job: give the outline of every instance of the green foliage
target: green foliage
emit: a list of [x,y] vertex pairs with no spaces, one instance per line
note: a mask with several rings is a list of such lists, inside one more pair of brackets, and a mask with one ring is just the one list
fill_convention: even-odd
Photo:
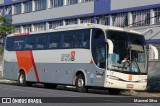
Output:
[[5,37],[10,33],[16,32],[14,31],[16,30],[14,26],[12,26],[12,20],[3,16],[0,16],[0,38],[1,40],[4,36]]
[[5,48],[0,48],[0,55],[3,55],[4,49]]

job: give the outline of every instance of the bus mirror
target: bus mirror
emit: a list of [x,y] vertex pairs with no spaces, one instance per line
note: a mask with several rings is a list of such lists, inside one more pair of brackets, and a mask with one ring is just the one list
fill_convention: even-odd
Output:
[[109,39],[106,40],[106,41],[108,44],[108,52],[109,54],[113,54],[113,42]]

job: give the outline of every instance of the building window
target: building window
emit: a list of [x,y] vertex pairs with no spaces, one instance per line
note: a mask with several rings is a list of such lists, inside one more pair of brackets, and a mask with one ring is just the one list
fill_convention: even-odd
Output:
[[99,19],[99,24],[106,25],[108,25],[108,16],[100,16]]
[[29,2],[25,2],[24,5],[24,13],[32,12],[32,1],[27,1]]
[[12,8],[10,4],[9,6],[7,6],[5,7],[6,15],[11,15],[12,13]]
[[90,17],[84,17],[86,18],[82,18],[80,19],[80,23],[91,23],[92,22],[92,18]]
[[77,24],[77,22],[78,24],[77,19],[68,19],[70,20],[66,20],[66,25],[70,25]]
[[78,2],[78,0],[67,0],[67,4],[70,5],[77,4]]
[[16,31],[17,33],[21,33],[21,27],[20,26],[16,26]]
[[123,27],[128,25],[128,14],[126,13],[118,13],[120,14],[116,14],[112,15],[112,23],[113,21],[112,25],[114,26]]
[[86,2],[93,1],[95,0],[82,0],[82,2]]
[[149,25],[150,23],[150,10],[140,10],[142,11],[138,11],[132,12],[133,21],[133,25],[131,26],[140,26]]
[[59,21],[57,21],[49,22],[49,29],[53,29],[59,26],[63,26],[63,21],[61,20]]
[[64,0],[51,0],[50,3],[51,3],[51,7],[59,7],[63,6],[64,2]]
[[15,4],[14,7],[14,15],[21,14],[21,3],[17,4]]
[[156,8],[158,9],[154,9],[155,15],[155,24],[160,24],[160,8]]
[[23,25],[24,33],[31,32],[32,32],[32,30],[31,25],[25,25],[24,27]]
[[46,8],[46,0],[35,0],[35,9],[36,11],[45,10]]
[[41,31],[45,31],[46,29],[46,23],[38,23],[40,24],[35,24],[34,27],[35,32]]
[[3,16],[4,12],[4,7],[0,7],[0,16]]

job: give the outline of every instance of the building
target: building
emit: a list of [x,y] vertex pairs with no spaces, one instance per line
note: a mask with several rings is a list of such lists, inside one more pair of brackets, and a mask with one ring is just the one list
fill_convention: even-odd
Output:
[[[0,0],[0,15],[3,15],[9,18],[13,19],[13,25],[17,28],[17,32],[24,33],[26,32],[41,31],[53,29],[58,26],[62,26],[74,24],[86,23],[90,23],[95,22],[93,23],[108,25],[121,27],[134,29],[144,33],[145,38],[149,45],[149,58],[151,62],[158,62],[160,59],[160,0]],[[156,67],[160,68],[160,64],[159,66]]]

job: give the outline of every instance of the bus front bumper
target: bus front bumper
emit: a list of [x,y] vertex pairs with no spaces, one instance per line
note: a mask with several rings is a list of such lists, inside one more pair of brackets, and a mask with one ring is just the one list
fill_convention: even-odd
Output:
[[125,89],[132,90],[130,89],[135,90],[146,90],[147,86],[147,82],[146,81],[144,82],[130,82],[120,81],[112,79],[107,78],[107,80],[105,82],[104,87],[107,88],[112,88],[121,89]]

